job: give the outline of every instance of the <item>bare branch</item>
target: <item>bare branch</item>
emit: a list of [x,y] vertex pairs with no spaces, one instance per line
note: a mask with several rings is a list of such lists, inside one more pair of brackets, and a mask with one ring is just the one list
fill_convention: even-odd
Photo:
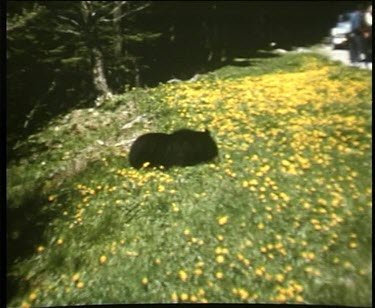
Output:
[[148,3],[144,5],[125,13],[115,18],[103,18],[103,17],[99,19],[99,21],[110,22],[118,21],[119,20],[123,18],[131,15],[147,8],[152,4],[150,3]]
[[68,21],[69,22],[75,26],[79,28],[82,26],[76,21],[72,19],[65,16],[59,15],[57,15],[57,18]]
[[108,15],[112,15],[116,10],[120,9],[120,7],[124,5],[129,1],[120,1],[119,4],[114,7],[111,12],[108,13]]
[[62,30],[57,30],[58,32],[63,33],[67,33],[72,34],[77,36],[81,36],[81,33],[73,30],[67,29],[60,29]]

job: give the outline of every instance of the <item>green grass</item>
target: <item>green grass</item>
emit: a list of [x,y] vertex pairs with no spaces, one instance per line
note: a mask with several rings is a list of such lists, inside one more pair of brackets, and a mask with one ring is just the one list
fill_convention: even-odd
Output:
[[[245,67],[229,66],[202,76],[198,81],[161,85],[153,89],[136,89],[115,97],[96,110],[81,110],[55,120],[41,132],[30,137],[28,142],[18,145],[21,158],[8,165],[8,278],[14,291],[8,300],[8,307],[114,303],[227,302],[280,302],[370,306],[372,302],[372,251],[371,92],[371,72],[344,67],[313,54],[289,54],[278,58],[252,60],[253,66]],[[137,135],[153,130],[169,132],[182,127],[200,130],[208,127],[218,144],[220,155],[217,161],[192,167],[157,170],[133,170],[127,162],[128,146]],[[127,128],[122,126],[141,114],[142,120]]]

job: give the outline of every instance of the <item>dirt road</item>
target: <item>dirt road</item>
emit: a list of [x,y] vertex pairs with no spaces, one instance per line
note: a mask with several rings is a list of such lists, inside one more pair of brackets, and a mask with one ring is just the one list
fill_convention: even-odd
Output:
[[[350,63],[349,56],[349,51],[344,49],[333,49],[331,45],[322,45],[315,47],[311,48],[312,51],[319,53],[328,57],[332,60],[336,61],[340,61],[346,65],[353,65]],[[372,70],[372,63],[368,63],[367,66],[365,63],[361,63],[358,65],[354,65],[356,66],[363,69],[367,69]]]

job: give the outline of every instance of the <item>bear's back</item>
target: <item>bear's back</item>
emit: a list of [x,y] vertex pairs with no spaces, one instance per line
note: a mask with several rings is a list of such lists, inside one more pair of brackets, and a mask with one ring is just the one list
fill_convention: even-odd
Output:
[[164,161],[163,161],[162,157],[164,156],[161,152],[167,147],[170,135],[162,133],[149,133],[138,137],[132,145],[130,149],[129,158],[129,162],[131,166],[138,169],[142,167],[145,162],[149,162],[151,166],[155,166],[162,165]]

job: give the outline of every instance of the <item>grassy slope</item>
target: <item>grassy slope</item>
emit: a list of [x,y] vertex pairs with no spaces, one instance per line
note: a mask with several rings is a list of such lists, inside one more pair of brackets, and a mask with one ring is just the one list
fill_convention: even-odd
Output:
[[[135,89],[127,94],[117,96],[97,111],[81,110],[57,120],[18,148],[25,156],[8,166],[8,228],[10,261],[14,264],[9,268],[10,280],[16,291],[12,295],[8,306],[151,302],[300,302],[351,305],[371,305],[371,243],[371,76],[369,72],[340,66],[315,55],[290,54],[279,58],[254,61],[250,67],[226,67],[203,76],[198,81],[161,85],[154,89]],[[128,145],[137,135],[150,130],[171,131],[182,127],[200,130],[209,127],[220,148],[220,162],[192,167],[172,169],[168,171],[137,171],[130,168],[126,159]],[[121,129],[125,123],[140,114],[146,115],[132,127]]]

